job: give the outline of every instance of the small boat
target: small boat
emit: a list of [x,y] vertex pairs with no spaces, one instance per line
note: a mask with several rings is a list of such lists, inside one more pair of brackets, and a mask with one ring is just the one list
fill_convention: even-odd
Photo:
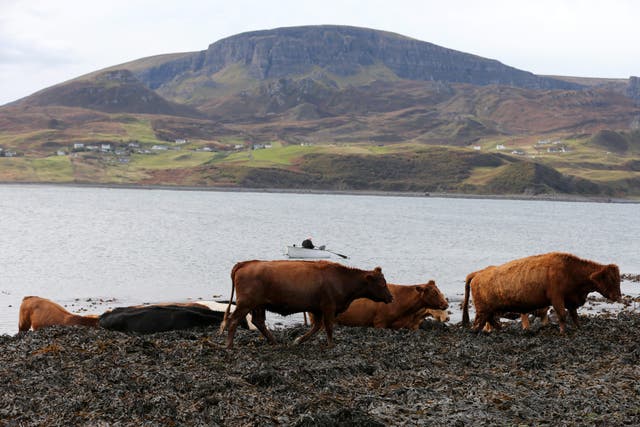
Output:
[[317,248],[310,249],[298,246],[285,246],[285,255],[290,258],[310,259],[327,258],[331,257],[331,252],[323,249]]
[[329,258],[332,254],[340,257],[344,259],[348,259],[349,257],[345,255],[335,252],[326,248],[325,245],[319,246],[314,247],[316,248],[306,248],[294,245],[286,246],[284,253],[287,257],[291,258],[306,259],[310,259]]

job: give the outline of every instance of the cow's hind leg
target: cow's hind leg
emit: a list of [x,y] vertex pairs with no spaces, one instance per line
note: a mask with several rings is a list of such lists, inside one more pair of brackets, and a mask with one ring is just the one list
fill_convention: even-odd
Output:
[[312,325],[311,329],[303,335],[299,337],[294,340],[294,344],[300,344],[307,340],[321,329],[323,324],[323,318],[322,314],[318,314],[314,313]]
[[276,344],[277,342],[271,332],[266,326],[266,312],[264,308],[257,308],[252,311],[252,322],[269,342],[271,344]]
[[226,346],[229,350],[233,348],[233,342],[234,336],[240,320],[246,317],[250,310],[251,309],[246,308],[237,306],[233,313],[229,316],[228,323],[228,333],[226,342]]
[[479,312],[477,312],[476,315],[474,322],[473,330],[478,333],[483,330],[486,324],[491,324],[492,327],[493,325],[490,320],[492,316],[485,313]]

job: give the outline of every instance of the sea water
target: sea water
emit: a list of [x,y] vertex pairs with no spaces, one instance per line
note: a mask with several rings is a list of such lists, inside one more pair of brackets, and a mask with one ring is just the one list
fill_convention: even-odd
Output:
[[[466,273],[525,256],[553,251],[565,251],[602,263],[617,263],[622,273],[640,273],[640,205],[634,204],[415,197],[397,197],[358,195],[160,190],[34,185],[0,185],[1,238],[0,253],[0,333],[16,334],[19,305],[24,295],[36,295],[51,299],[73,312],[83,309],[96,314],[114,307],[146,303],[228,299],[230,295],[230,270],[237,261],[256,259],[285,259],[283,248],[312,236],[314,243],[350,257],[346,260],[336,256],[332,260],[363,269],[381,266],[388,283],[417,284],[433,279],[449,299],[454,313],[462,296]],[[301,314],[285,318],[270,316],[269,323],[289,323],[302,321]],[[637,294],[637,284],[623,283],[623,292]]]

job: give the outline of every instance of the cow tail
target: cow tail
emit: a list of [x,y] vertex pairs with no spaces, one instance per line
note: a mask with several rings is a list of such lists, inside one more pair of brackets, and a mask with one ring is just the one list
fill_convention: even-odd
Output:
[[224,331],[227,325],[227,321],[230,313],[230,310],[233,299],[235,288],[235,281],[234,277],[236,272],[242,263],[236,263],[232,269],[231,274],[232,287],[231,292],[231,296],[230,296],[227,308],[220,326],[219,332],[220,336]]
[[475,276],[475,273],[471,273],[466,277],[465,286],[465,291],[464,298],[462,306],[462,324],[464,327],[468,327],[470,322],[468,308],[469,304],[470,288],[470,283]]

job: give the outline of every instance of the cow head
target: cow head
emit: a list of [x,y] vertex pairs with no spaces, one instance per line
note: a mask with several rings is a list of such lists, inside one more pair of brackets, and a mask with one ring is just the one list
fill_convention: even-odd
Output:
[[425,317],[432,317],[436,320],[443,323],[449,321],[450,319],[448,312],[446,310],[434,309],[427,309],[425,313]]
[[610,264],[590,275],[590,280],[594,283],[598,292],[607,298],[613,301],[618,301],[621,299],[620,280],[620,275],[618,266],[614,264]]
[[444,310],[448,308],[448,302],[444,296],[437,287],[434,281],[430,280],[427,284],[420,285],[415,288],[420,295],[419,297],[424,307],[434,309],[440,310]]
[[393,301],[393,298],[387,286],[385,278],[380,267],[376,267],[373,271],[367,273],[365,277],[367,284],[367,298],[368,298],[376,302],[380,302],[389,303]]

